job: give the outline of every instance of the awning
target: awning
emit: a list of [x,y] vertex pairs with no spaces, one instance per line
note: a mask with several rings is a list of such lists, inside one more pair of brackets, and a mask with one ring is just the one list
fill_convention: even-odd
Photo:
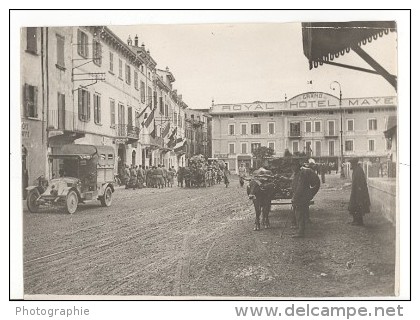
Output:
[[[309,69],[316,68],[324,63],[352,69],[381,75],[396,88],[396,77],[390,74],[378,63],[363,50],[361,46],[371,42],[391,32],[396,31],[396,25],[395,21],[356,21],[352,22],[316,22],[302,23],[302,35],[304,55],[309,59]],[[351,49],[356,53],[371,66],[374,70],[332,62],[336,58],[350,52]]]

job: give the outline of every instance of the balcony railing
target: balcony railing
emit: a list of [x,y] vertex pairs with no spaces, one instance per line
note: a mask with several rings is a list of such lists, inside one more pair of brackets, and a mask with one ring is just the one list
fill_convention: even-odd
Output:
[[302,136],[302,131],[294,130],[293,131],[289,131],[289,138],[301,138]]
[[139,139],[139,127],[133,126],[134,125],[120,124],[116,124],[115,128],[116,132],[116,134],[118,137],[134,139]]
[[338,137],[338,132],[336,131],[327,130],[326,132],[325,130],[325,137]]

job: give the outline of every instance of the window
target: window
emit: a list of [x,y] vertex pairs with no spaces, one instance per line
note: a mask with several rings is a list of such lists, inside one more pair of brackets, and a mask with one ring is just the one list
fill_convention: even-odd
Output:
[[347,131],[354,131],[354,120],[352,119],[348,119],[347,122]]
[[328,135],[333,136],[335,135],[335,122],[330,120],[329,122],[328,120]]
[[292,146],[293,154],[294,154],[298,152],[299,152],[299,143],[298,141],[294,141],[292,142]]
[[110,102],[110,119],[111,127],[114,127],[115,125],[115,101],[111,99]]
[[373,139],[369,139],[368,142],[368,150],[371,152],[375,151],[375,140]]
[[36,54],[37,52],[37,28],[33,27],[28,27],[26,31],[27,31],[27,46],[26,50],[29,52]]
[[[164,108],[163,101],[163,97],[159,97],[159,106],[160,114],[164,114]],[[193,119],[193,116],[192,117]]]
[[94,99],[94,121],[96,124],[100,124],[101,122],[101,97],[100,95],[95,93],[93,97]]
[[90,120],[90,92],[85,89],[79,88],[78,91],[78,111],[79,119],[82,121],[86,121],[86,122]]
[[65,129],[65,95],[61,93],[58,93],[57,96],[58,122],[58,129]]
[[306,121],[308,122],[305,122],[305,132],[308,133],[312,132],[312,123],[310,121]]
[[273,123],[268,123],[268,132],[271,136],[272,135],[275,133],[275,124]]
[[369,119],[368,122],[368,130],[377,130],[377,119]]
[[320,155],[321,157],[321,141],[315,141],[315,156],[319,157]]
[[132,119],[133,113],[133,108],[130,106],[128,106],[127,109],[127,124],[130,129],[133,125],[133,117]]
[[145,103],[145,98],[146,100],[145,96],[146,92],[145,91],[145,82],[141,81],[140,82],[140,88],[141,102],[144,103]]
[[233,143],[229,143],[229,154],[235,154],[235,144]]
[[65,67],[64,54],[64,48],[65,38],[60,35],[57,34],[56,36],[57,42],[57,61],[56,66],[60,68],[60,67],[63,68]]
[[235,133],[235,125],[233,124],[229,124],[229,135],[234,135]]
[[242,154],[246,154],[247,152],[247,143],[242,143],[241,146],[241,152]]
[[114,56],[113,52],[109,52],[109,70],[112,74],[114,71]]
[[317,132],[321,132],[321,121],[314,121],[314,131]]
[[83,32],[80,30],[78,30],[77,40],[78,54],[85,58],[88,58],[89,54],[88,38],[87,34]]
[[290,136],[299,136],[301,135],[300,128],[300,123],[298,122],[294,122],[290,123]]
[[246,135],[247,133],[247,124],[241,124],[241,135]]
[[306,141],[305,144],[305,154],[309,156],[312,156],[312,149],[311,145],[312,147],[311,141]]
[[251,124],[251,134],[253,135],[257,135],[261,134],[261,124]]
[[329,156],[334,156],[335,154],[335,142],[333,141],[329,141]]
[[37,110],[38,88],[37,87],[26,84],[25,83],[24,90],[24,112],[26,117],[31,117],[36,118],[38,117]]
[[346,152],[350,152],[354,151],[353,146],[354,148],[353,143],[354,143],[353,140],[346,140],[345,143],[345,150]]
[[96,65],[101,66],[102,62],[102,49],[101,44],[99,41],[95,40],[93,42],[93,61]]
[[151,108],[153,102],[153,107],[154,109],[157,108],[157,102],[158,104],[157,96],[157,92],[155,91],[153,91],[153,101],[152,100],[152,90],[148,85],[148,96],[147,94],[148,103],[150,106]]
[[386,150],[391,150],[392,148],[392,140],[388,138],[386,140]]
[[141,71],[144,75],[144,65],[141,65]]
[[270,149],[275,150],[275,142],[268,142],[268,148],[272,148]]
[[[165,103],[165,116],[168,116],[169,110],[167,103],[166,105]],[[198,120],[200,120],[199,118]]]
[[119,78],[122,79],[122,75],[123,71],[122,68],[123,70],[123,63],[121,59],[119,59]]
[[127,63],[125,66],[125,73],[126,83],[130,85],[131,83],[131,69],[129,65]]
[[138,89],[138,73],[135,69],[134,72],[134,85],[135,89],[139,90]]
[[251,143],[251,152],[255,152],[253,151],[261,147],[261,143]]

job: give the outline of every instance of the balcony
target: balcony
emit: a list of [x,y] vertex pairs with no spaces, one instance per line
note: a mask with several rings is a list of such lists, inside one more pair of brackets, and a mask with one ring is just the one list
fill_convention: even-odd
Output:
[[116,132],[116,136],[119,138],[127,138],[129,143],[136,141],[139,139],[139,133],[140,129],[137,127],[132,125],[122,124],[116,124],[115,128]]
[[76,112],[60,110],[49,110],[48,115],[48,125],[47,129],[49,138],[58,137],[58,136],[67,138],[69,141],[73,141],[84,136],[86,131],[87,121],[81,120]]
[[335,131],[327,130],[329,131],[325,131],[325,137],[328,138],[338,138],[338,133],[339,132]]
[[289,131],[289,138],[292,139],[298,139],[302,138],[302,131],[296,130],[292,130],[294,131]]

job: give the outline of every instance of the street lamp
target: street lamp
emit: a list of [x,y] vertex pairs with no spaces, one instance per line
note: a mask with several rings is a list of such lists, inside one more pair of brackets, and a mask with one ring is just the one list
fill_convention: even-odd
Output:
[[334,85],[333,87],[334,84],[338,85],[339,89],[339,98],[340,118],[340,170],[341,170],[340,174],[341,178],[345,178],[344,170],[343,165],[343,124],[342,105],[342,95],[341,84],[337,81],[333,81],[330,85],[330,89],[335,90]]

